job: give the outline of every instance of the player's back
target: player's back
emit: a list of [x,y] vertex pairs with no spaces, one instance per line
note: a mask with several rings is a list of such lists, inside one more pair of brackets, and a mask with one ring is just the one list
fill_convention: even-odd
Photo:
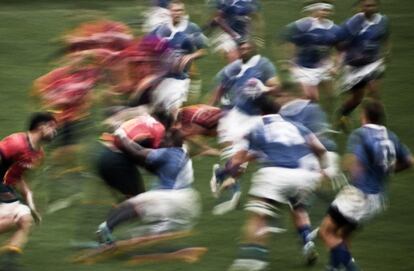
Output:
[[386,188],[386,181],[390,174],[393,173],[396,163],[404,160],[408,155],[408,150],[401,144],[396,135],[385,127],[380,125],[368,124],[354,131],[350,136],[348,143],[348,152],[356,156],[356,158],[360,166],[359,171],[353,174],[353,184],[364,192],[370,194],[383,192]]
[[150,152],[146,160],[146,163],[148,167],[154,174],[158,176],[159,182],[158,189],[180,189],[187,188],[191,187],[193,180],[193,171],[192,162],[187,153],[183,148],[177,147],[171,147],[165,148],[155,149]]
[[158,148],[164,136],[165,132],[165,127],[158,121],[150,115],[143,115],[145,116],[140,116],[125,122],[121,125],[120,129],[123,129],[128,137],[129,138],[134,141],[140,141],[140,139],[145,139],[150,140],[149,147],[154,148]]
[[322,109],[319,104],[311,102],[310,100],[302,99],[296,99],[284,105],[280,110],[280,115],[287,120],[294,122],[300,123],[308,129],[318,137],[321,142],[329,151],[333,151],[336,149],[336,145],[334,141],[329,138],[326,133],[329,128],[329,126],[325,112]]
[[277,114],[274,115],[267,115],[262,118],[262,123],[257,126],[247,137],[250,149],[258,153],[259,159],[264,167],[274,167],[297,168],[302,167],[301,160],[302,158],[313,153],[307,144],[306,137],[312,133],[303,126],[299,124],[287,121]]

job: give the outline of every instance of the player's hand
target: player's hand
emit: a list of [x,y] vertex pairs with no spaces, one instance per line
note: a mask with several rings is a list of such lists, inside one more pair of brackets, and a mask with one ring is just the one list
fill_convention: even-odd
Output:
[[42,218],[40,214],[37,210],[33,210],[32,208],[31,213],[33,218],[35,222],[35,223],[39,225],[42,221]]

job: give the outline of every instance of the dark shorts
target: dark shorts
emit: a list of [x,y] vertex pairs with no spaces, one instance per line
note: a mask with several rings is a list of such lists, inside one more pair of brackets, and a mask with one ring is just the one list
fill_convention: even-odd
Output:
[[107,185],[116,190],[127,196],[134,196],[139,194],[145,192],[145,188],[143,180],[141,175],[136,165],[127,156],[122,153],[115,152],[104,146],[100,144],[99,148],[98,155],[96,163],[97,174],[104,180]]
[[334,206],[330,206],[327,212],[328,214],[337,225],[340,228],[346,233],[344,234],[348,234],[352,232],[357,229],[358,229],[359,225],[354,221],[352,221],[348,219],[340,213],[338,209]]

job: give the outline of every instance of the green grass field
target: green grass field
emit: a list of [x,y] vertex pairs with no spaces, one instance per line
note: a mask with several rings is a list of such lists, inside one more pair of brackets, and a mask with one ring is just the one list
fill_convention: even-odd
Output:
[[[241,228],[245,219],[245,214],[241,209],[222,217],[215,217],[210,214],[214,201],[209,192],[208,184],[213,158],[194,158],[197,189],[201,192],[204,212],[197,227],[195,236],[174,244],[205,246],[210,249],[201,262],[192,265],[177,263],[163,263],[132,267],[125,266],[125,261],[121,259],[90,266],[74,265],[68,260],[75,251],[70,246],[71,240],[85,240],[94,238],[94,231],[111,207],[112,196],[93,174],[67,174],[62,177],[55,176],[59,170],[51,165],[52,159],[46,160],[45,166],[32,174],[30,182],[40,209],[45,212],[50,201],[82,191],[83,200],[77,200],[73,206],[49,215],[45,214],[42,225],[35,228],[25,251],[24,260],[28,270],[79,271],[94,270],[98,271],[125,270],[159,271],[188,270],[209,271],[226,270],[235,256]],[[36,110],[36,104],[29,94],[32,81],[54,67],[51,56],[59,47],[52,41],[65,31],[81,22],[101,16],[127,22],[135,21],[143,7],[144,0],[108,0],[37,1],[1,0],[0,5],[0,51],[0,97],[2,113],[0,117],[0,137],[24,129],[27,114]],[[393,177],[390,189],[390,209],[357,234],[353,248],[354,255],[365,271],[414,271],[413,251],[414,245],[413,224],[414,220],[413,171]],[[410,148],[414,150],[414,130],[411,125],[414,118],[412,87],[414,83],[412,68],[414,61],[414,6],[413,0],[383,0],[383,10],[391,19],[392,29],[393,54],[382,89],[382,95],[388,114],[388,124]],[[307,270],[302,263],[298,239],[286,213],[287,233],[273,236],[270,242],[271,252],[271,270]],[[272,55],[272,40],[282,26],[299,17],[300,0],[262,0],[266,26],[267,48],[263,53],[273,60],[277,60],[277,55]],[[100,115],[96,108],[84,140],[84,150],[78,159],[87,165],[94,154],[94,142],[98,135]],[[205,93],[213,86],[212,78],[224,63],[217,55],[208,55],[200,64]],[[203,0],[186,0],[188,10],[195,22],[201,24],[208,19]],[[317,200],[311,213],[315,225],[320,221],[333,195],[325,195],[323,199]],[[339,23],[354,12],[351,7],[354,0],[337,1],[335,20]],[[322,270],[327,260],[327,253],[319,241],[320,261],[312,270]],[[248,190],[249,180],[247,175],[243,178],[244,190]],[[341,143],[345,137],[339,137]]]

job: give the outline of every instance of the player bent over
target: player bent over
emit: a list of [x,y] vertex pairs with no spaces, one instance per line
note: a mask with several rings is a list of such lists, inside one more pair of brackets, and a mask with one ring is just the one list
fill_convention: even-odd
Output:
[[[38,165],[44,155],[42,144],[51,140],[56,134],[57,123],[54,117],[48,113],[36,113],[31,116],[29,127],[29,131],[12,134],[0,141],[0,172],[2,180],[0,184],[0,232],[8,231],[14,227],[18,228],[2,249],[2,257],[0,265],[0,270],[4,271],[21,270],[18,265],[17,261],[28,238],[34,217],[37,222],[40,222],[41,218],[34,204],[32,192],[25,181],[23,176],[26,171]],[[20,203],[18,194],[22,196],[26,204]]]
[[319,234],[330,251],[330,262],[327,270],[331,271],[338,270],[343,267],[348,271],[360,270],[355,263],[350,252],[351,234],[356,228],[384,210],[385,197],[388,177],[393,173],[412,167],[413,159],[409,151],[398,139],[396,135],[384,126],[385,114],[383,106],[380,102],[373,100],[366,100],[362,106],[361,120],[362,126],[354,131],[349,137],[347,153],[345,160],[347,169],[351,177],[351,185],[343,188],[331,205],[326,216],[322,222]]
[[161,148],[157,149],[148,149],[143,147],[128,139],[125,135],[119,134],[119,138],[122,142],[124,148],[131,156],[157,176],[159,180],[158,186],[154,189],[136,196],[125,201],[116,208],[98,228],[98,237],[102,243],[111,244],[114,240],[112,232],[116,227],[122,223],[132,219],[138,219],[150,223],[159,222],[153,233],[160,233],[176,229],[191,227],[191,224],[200,212],[199,199],[198,193],[190,187],[193,181],[193,172],[192,163],[187,153],[182,147],[183,142],[182,137],[177,130],[173,130],[166,137]]
[[229,270],[234,271],[238,270],[255,271],[264,270],[268,264],[268,258],[267,239],[270,232],[280,232],[284,230],[279,227],[269,227],[269,222],[279,218],[278,208],[285,204],[291,205],[292,199],[299,204],[304,202],[309,194],[315,189],[324,173],[320,171],[321,165],[315,170],[308,169],[302,166],[302,158],[312,153],[319,158],[321,164],[326,158],[326,150],[314,134],[303,126],[286,121],[277,113],[278,109],[270,100],[261,104],[264,115],[261,121],[245,138],[244,142],[239,146],[240,150],[231,160],[231,164],[228,168],[229,172],[237,172],[236,167],[247,160],[259,159],[261,167],[256,173],[252,181],[252,185],[249,192],[250,199],[246,206],[249,216],[245,226],[243,242],[239,248],[238,257],[233,263]]

